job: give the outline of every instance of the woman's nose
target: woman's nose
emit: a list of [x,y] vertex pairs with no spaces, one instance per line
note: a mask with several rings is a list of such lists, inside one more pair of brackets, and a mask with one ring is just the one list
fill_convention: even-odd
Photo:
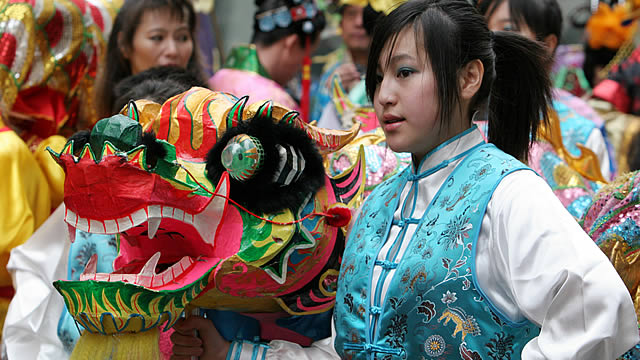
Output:
[[394,91],[391,83],[383,79],[379,85],[378,91],[377,102],[381,105],[386,105],[395,104],[397,97]]
[[169,38],[165,46],[165,55],[170,56],[176,56],[178,51],[177,49],[178,49],[176,41],[173,39]]

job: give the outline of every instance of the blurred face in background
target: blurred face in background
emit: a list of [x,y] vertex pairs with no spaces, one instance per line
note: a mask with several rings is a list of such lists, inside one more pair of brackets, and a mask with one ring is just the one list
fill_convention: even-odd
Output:
[[514,20],[511,17],[509,4],[509,0],[504,0],[496,8],[491,17],[487,19],[489,29],[493,31],[510,31],[518,33],[532,40],[537,40],[533,31],[525,24],[516,24]]
[[159,9],[144,12],[133,37],[130,51],[122,50],[125,58],[129,59],[132,75],[157,66],[164,66],[171,65],[186,68],[192,55],[194,44],[185,15],[182,20],[168,9]]
[[342,33],[342,37],[347,48],[352,51],[368,51],[371,39],[367,34],[363,25],[363,7],[352,5],[345,5],[343,10],[341,22],[340,24]]

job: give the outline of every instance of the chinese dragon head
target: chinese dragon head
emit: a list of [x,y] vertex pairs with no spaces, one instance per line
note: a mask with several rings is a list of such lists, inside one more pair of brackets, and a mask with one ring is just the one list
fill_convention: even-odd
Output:
[[72,228],[99,234],[116,234],[118,253],[112,273],[97,273],[95,255],[88,263],[79,281],[57,281],[54,285],[63,297],[70,314],[91,334],[107,335],[144,332],[162,325],[169,329],[187,307],[200,307],[251,313],[286,312],[293,315],[313,314],[329,310],[333,306],[338,269],[344,244],[344,228],[351,218],[349,209],[360,205],[364,188],[364,157],[342,173],[333,177],[326,176],[321,156],[338,150],[357,136],[357,126],[349,131],[322,130],[301,121],[296,113],[270,103],[246,105],[246,99],[201,88],[194,88],[159,105],[142,101],[131,105],[120,114],[102,120],[84,137],[73,137],[60,153],[49,151],[66,172],[64,201],[66,206],[65,222]]

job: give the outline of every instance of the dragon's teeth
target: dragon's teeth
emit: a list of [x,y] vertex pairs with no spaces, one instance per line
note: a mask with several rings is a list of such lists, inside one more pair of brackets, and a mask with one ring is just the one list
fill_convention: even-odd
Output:
[[95,277],[97,269],[97,254],[93,254],[87,263],[82,274],[81,275],[81,280],[85,280],[89,278],[93,279]]
[[160,218],[162,215],[161,205],[151,205],[149,206],[148,207],[148,217],[151,218]]
[[78,218],[76,214],[71,210],[67,208],[65,210],[65,222],[66,222],[71,225],[75,226]]
[[[203,241],[213,246],[215,242],[215,235],[219,226],[227,204],[227,198],[229,191],[229,184],[228,173],[225,175],[220,180],[216,188],[216,192],[212,199],[203,212],[200,213],[194,216],[192,221],[194,226],[202,237]],[[188,223],[187,218],[190,214],[185,214],[185,222]]]
[[153,275],[155,274],[155,270],[161,255],[162,254],[158,251],[150,258],[139,273],[139,275],[144,276],[148,276]]
[[87,218],[78,217],[77,219],[76,228],[83,231],[88,232],[89,228],[89,222]]
[[128,230],[134,226],[132,222],[131,218],[127,217],[123,217],[116,220],[118,225],[118,230],[121,232]]
[[89,220],[89,225],[90,225],[89,229],[91,233],[98,234],[105,234],[106,230],[105,226],[103,222],[98,220]]
[[68,230],[69,240],[70,238],[71,243],[73,243],[75,242],[76,234],[76,228],[73,226],[69,224],[67,224]]
[[144,208],[140,209],[139,209],[130,215],[131,218],[133,223],[133,226],[137,226],[143,223],[147,220],[147,213]]
[[116,220],[105,220],[104,222],[107,234],[114,234],[118,233],[118,228]]
[[155,236],[159,227],[161,220],[160,218],[149,218],[148,221],[148,238],[152,240]]

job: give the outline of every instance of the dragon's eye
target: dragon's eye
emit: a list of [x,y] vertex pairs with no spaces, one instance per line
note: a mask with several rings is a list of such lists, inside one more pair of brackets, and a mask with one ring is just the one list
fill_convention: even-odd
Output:
[[223,165],[227,170],[230,176],[239,181],[245,181],[252,178],[260,169],[263,163],[264,156],[264,152],[261,142],[256,138],[245,134],[241,134],[232,138],[225,147],[221,155],[221,161]]

